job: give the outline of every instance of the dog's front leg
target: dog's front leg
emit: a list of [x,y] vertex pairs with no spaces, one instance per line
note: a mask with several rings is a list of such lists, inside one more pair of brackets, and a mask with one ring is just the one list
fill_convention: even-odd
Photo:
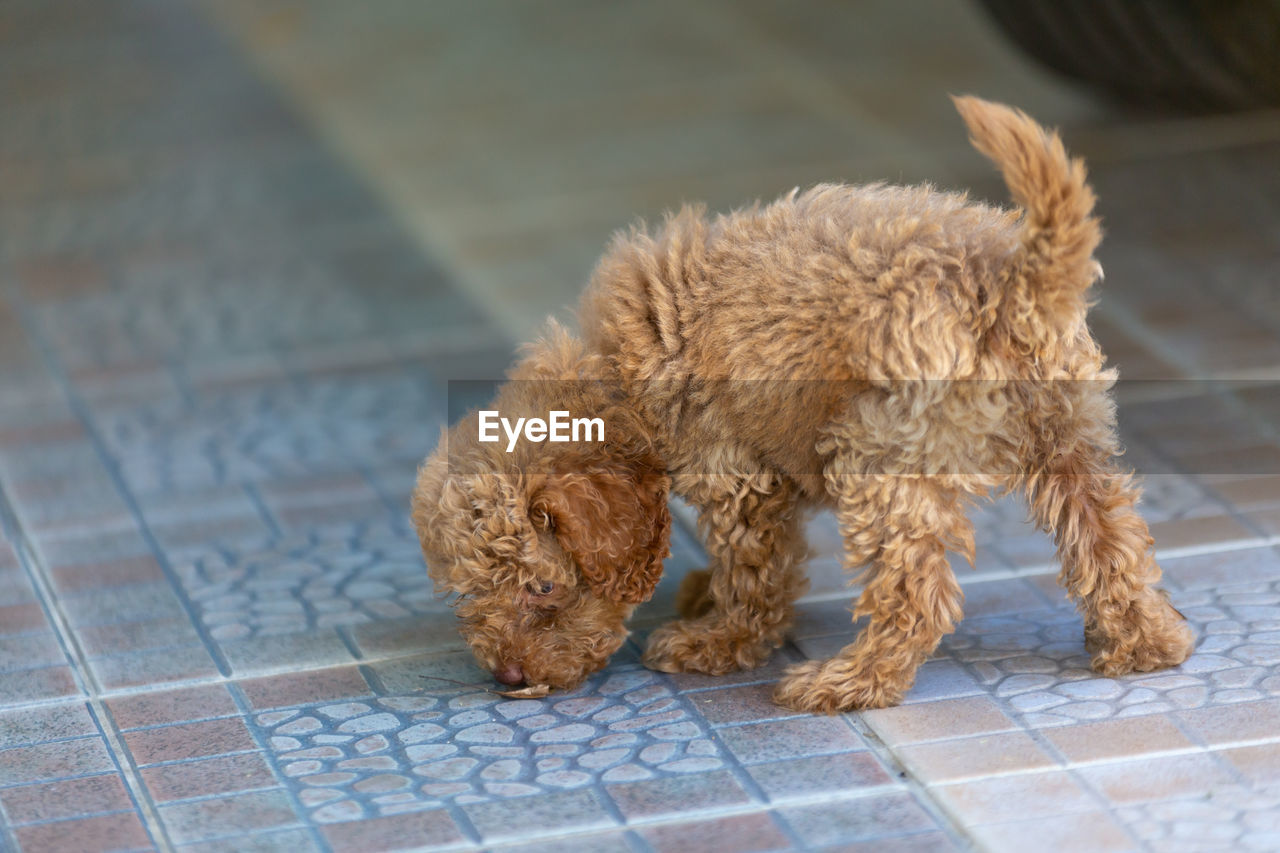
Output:
[[869,616],[869,623],[856,640],[828,661],[811,661],[791,667],[775,691],[775,702],[800,710],[825,713],[884,707],[898,703],[914,681],[916,670],[961,617],[963,595],[945,554],[948,548],[972,552],[972,529],[964,512],[964,494],[931,478],[908,476],[852,476],[842,481],[829,481],[829,486],[837,495],[837,513],[851,569],[871,558],[872,565],[853,617]]
[[749,477],[718,475],[703,476],[683,488],[686,498],[700,510],[699,522],[710,557],[708,573],[695,573],[682,588],[677,607],[684,618],[655,630],[649,639],[643,662],[650,668],[667,672],[699,672],[717,675],[761,665],[782,641],[793,620],[793,603],[805,583],[800,567],[807,553],[795,486],[786,479],[764,472]]

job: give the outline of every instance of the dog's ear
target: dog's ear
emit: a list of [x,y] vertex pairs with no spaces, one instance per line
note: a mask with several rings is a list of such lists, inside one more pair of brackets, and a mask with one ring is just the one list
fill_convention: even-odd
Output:
[[662,573],[663,561],[669,553],[670,517],[667,505],[670,480],[652,457],[635,460],[611,460],[588,469],[549,476],[532,501],[531,510],[535,517],[544,513],[551,519],[559,543],[575,560],[592,591],[600,597],[635,605],[650,598]]

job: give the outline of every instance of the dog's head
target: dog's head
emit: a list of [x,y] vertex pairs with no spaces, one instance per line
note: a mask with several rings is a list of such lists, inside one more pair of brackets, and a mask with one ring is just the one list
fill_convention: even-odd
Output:
[[499,442],[480,443],[478,415],[473,412],[452,428],[420,470],[413,497],[413,519],[436,590],[455,593],[461,631],[480,663],[505,685],[536,684],[569,689],[603,666],[628,636],[624,624],[635,605],[651,597],[668,551],[670,519],[667,508],[669,478],[632,418],[595,383],[580,381],[583,357],[577,342],[563,335],[540,343],[501,390],[491,408],[507,418],[543,416],[555,408],[604,420],[604,441],[556,443],[519,440],[511,453],[505,434]]

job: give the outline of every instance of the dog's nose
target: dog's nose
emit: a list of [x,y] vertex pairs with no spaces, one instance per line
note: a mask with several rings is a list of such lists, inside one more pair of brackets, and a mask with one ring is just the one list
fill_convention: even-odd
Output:
[[515,686],[524,682],[525,678],[524,674],[519,664],[515,663],[505,663],[494,670],[494,676],[496,680],[505,685],[511,686]]

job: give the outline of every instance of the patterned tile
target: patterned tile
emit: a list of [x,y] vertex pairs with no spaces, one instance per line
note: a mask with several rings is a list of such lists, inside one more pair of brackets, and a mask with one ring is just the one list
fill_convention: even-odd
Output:
[[367,700],[307,706],[256,714],[254,723],[271,749],[270,758],[316,821],[325,823],[434,807],[447,803],[484,803],[569,790],[589,789],[599,784],[669,778],[723,769],[727,758],[687,699],[678,695],[663,676],[642,669],[614,667],[574,691],[542,699],[511,700],[486,692],[459,693],[456,688],[441,695],[389,695]]
[[409,616],[447,612],[447,607],[435,600],[416,539],[404,531],[381,524],[354,524],[346,523],[283,539],[191,551],[174,567],[211,637],[221,642],[263,638]]

